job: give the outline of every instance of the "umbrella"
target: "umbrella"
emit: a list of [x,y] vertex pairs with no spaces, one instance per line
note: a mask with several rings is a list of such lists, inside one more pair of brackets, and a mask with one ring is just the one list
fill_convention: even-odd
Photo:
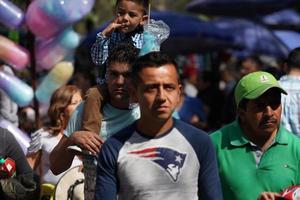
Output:
[[230,16],[249,17],[259,15],[264,15],[282,9],[291,7],[295,4],[297,0],[194,0],[187,5],[188,11],[201,13],[209,15]]
[[293,50],[295,48],[300,47],[300,34],[299,32],[284,30],[275,30],[274,33],[279,39],[280,40],[286,45],[289,51]]
[[262,17],[262,21],[266,24],[272,24],[270,25],[281,24],[291,24],[295,25],[300,24],[300,16],[298,12],[292,9],[287,9],[276,12],[272,13],[273,14],[266,15]]
[[285,44],[289,51],[293,50],[295,48],[300,46],[300,33],[299,35],[300,28],[299,23],[300,25],[300,16],[298,12],[292,9],[285,9],[262,17],[262,23],[269,28],[272,29],[274,34],[278,37],[280,41]]
[[277,29],[281,30],[285,29],[288,30],[292,30],[300,32],[300,14],[296,11],[292,9],[285,9],[262,17],[261,20],[263,24],[269,28],[273,29]]
[[[231,43],[231,37],[227,34],[222,34],[220,29],[214,25],[208,22],[201,20],[194,16],[175,12],[165,11],[151,11],[151,18],[157,20],[161,20],[165,22],[170,28],[170,36],[166,41],[162,43],[161,49],[165,52],[171,54],[176,54],[195,53],[199,52],[208,51],[218,50],[226,48],[238,48],[238,46]],[[95,30],[88,34],[82,43],[82,45],[87,46],[89,49],[95,40],[97,33],[101,31],[107,26],[109,22],[106,22],[99,28]]]
[[285,43],[276,36],[277,35],[262,25],[256,23],[248,20],[235,18],[221,18],[212,21],[212,23],[222,30],[225,33],[230,33],[234,39],[233,40],[234,44],[242,46],[245,50],[238,52],[242,54],[260,54],[279,57],[283,58],[287,56],[289,50]]

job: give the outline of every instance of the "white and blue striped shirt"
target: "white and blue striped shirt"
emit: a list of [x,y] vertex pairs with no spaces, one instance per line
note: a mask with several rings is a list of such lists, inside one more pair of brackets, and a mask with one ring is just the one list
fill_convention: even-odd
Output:
[[284,75],[286,76],[281,77],[279,81],[279,82],[281,86],[288,94],[289,95],[282,95],[282,113],[281,120],[285,128],[291,132],[299,136],[300,136],[300,77],[298,76]]

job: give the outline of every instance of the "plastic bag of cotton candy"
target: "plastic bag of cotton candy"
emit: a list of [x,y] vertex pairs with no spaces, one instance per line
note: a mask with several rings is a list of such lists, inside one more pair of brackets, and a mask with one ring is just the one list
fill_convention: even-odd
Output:
[[142,48],[141,48],[140,52],[140,56],[142,56],[150,52],[156,51],[160,51],[160,45],[168,38],[170,33],[170,29],[168,25],[162,21],[160,20],[156,21],[152,19],[151,18],[150,22],[144,25],[143,42]]

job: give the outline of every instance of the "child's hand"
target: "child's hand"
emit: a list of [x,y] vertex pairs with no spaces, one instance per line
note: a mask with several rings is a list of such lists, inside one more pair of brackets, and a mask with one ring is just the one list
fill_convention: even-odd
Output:
[[89,151],[93,154],[95,154],[99,153],[99,151],[103,142],[99,135],[89,131],[75,131],[70,138],[71,138],[73,144],[78,146],[84,150],[88,150]]
[[115,18],[102,32],[102,33],[105,37],[109,37],[112,33],[115,30],[122,27],[123,26],[127,25],[125,24],[123,24],[119,22],[118,18]]

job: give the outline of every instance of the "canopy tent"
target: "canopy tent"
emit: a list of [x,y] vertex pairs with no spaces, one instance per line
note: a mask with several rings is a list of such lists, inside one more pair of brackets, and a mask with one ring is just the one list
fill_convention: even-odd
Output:
[[260,19],[262,24],[263,23],[266,26],[271,29],[288,30],[292,30],[300,32],[300,15],[296,10],[290,9],[286,9],[284,10],[283,10],[264,16]]
[[300,46],[300,15],[296,10],[290,9],[285,9],[262,17],[262,23],[270,29],[272,29],[273,33],[286,45],[289,51],[295,48]]
[[283,9],[291,7],[296,4],[296,0],[193,0],[188,4],[186,8],[188,11],[200,13],[210,15],[227,16],[244,17],[251,17],[259,15],[263,15],[267,14]]
[[273,30],[274,34],[285,44],[289,51],[293,50],[295,48],[300,47],[300,34],[299,32],[284,30]]
[[211,22],[225,33],[230,34],[233,38],[234,44],[239,45],[243,47],[243,51],[237,53],[244,54],[260,54],[284,58],[288,55],[289,50],[287,46],[283,41],[279,39],[275,33],[261,25],[251,21],[243,19],[233,18],[221,18],[215,20]]

